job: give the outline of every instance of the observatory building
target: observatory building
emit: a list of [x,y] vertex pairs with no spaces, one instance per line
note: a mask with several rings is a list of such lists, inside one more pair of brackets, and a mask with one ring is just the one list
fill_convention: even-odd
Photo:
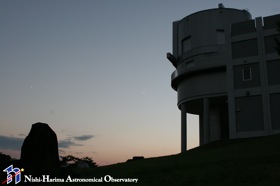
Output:
[[171,85],[178,95],[177,105],[181,112],[181,151],[187,151],[186,139],[187,140],[186,132],[187,124],[186,113],[199,115],[199,127],[200,145],[214,141],[224,139],[243,138],[268,135],[280,133],[280,57],[275,48],[277,45],[275,39],[280,40],[280,35],[276,23],[280,21],[280,14],[262,18],[261,16],[254,19],[247,10],[243,10],[226,8],[220,3],[218,8],[200,11],[192,14],[178,21],[173,22],[173,53],[167,53],[167,57],[172,64],[176,69],[171,76]]

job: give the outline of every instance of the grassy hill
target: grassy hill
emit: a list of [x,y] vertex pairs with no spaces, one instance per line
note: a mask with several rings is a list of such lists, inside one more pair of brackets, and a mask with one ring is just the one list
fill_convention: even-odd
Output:
[[[233,140],[214,142],[188,151],[184,153],[162,157],[152,158],[107,166],[100,167],[92,169],[79,169],[78,174],[85,178],[98,178],[102,177],[103,181],[102,185],[114,185],[117,183],[104,183],[104,176],[109,175],[115,178],[139,178],[138,183],[120,183],[116,185],[190,185],[255,185],[267,185],[271,186],[276,185],[280,185],[280,135],[273,135],[273,136]],[[101,185],[96,183],[92,183],[89,185]],[[86,185],[76,183],[75,185]],[[73,185],[64,183],[63,185]]]

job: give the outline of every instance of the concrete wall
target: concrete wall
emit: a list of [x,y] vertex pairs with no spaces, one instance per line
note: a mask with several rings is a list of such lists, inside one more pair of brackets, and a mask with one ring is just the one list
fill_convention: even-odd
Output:
[[[252,20],[249,12],[245,10],[241,10],[226,8],[219,6],[219,8],[202,11],[192,14],[180,20],[173,23],[173,54],[169,59],[176,68],[171,77],[171,87],[178,92],[178,106],[182,111],[182,119],[181,126],[185,126],[185,112],[199,114],[200,122],[200,145],[213,141],[226,138],[237,138],[259,136],[280,133],[280,58],[275,49],[275,39],[280,40],[280,34],[276,28],[276,22],[280,20],[280,15],[276,15]],[[182,135],[182,145],[186,136]]]
[[220,35],[222,35],[226,28],[228,24],[232,23],[239,22],[251,19],[251,15],[245,10],[229,9],[220,8],[218,9],[212,9],[199,12],[190,15],[177,22],[174,22],[173,27],[173,56],[178,57],[189,50],[184,50],[184,41],[190,40],[190,49],[193,49],[201,47],[208,47],[213,45],[217,45],[221,44]]
[[[280,15],[276,15],[263,18],[258,18],[254,21],[247,21],[233,24],[231,27],[231,46],[227,47],[231,49],[232,60],[227,65],[227,69],[232,70],[233,80],[228,79],[229,108],[231,111],[230,116],[231,136],[232,138],[241,137],[249,137],[254,136],[267,135],[280,132],[280,118],[279,116],[280,110],[279,106],[280,102],[280,80],[279,76],[280,70],[280,56],[276,53],[275,46],[276,46],[275,39],[280,39],[280,35],[276,28],[276,22],[280,20]],[[244,79],[244,69],[248,71],[250,68],[251,78],[249,79]]]
[[224,71],[218,71],[216,72],[202,73],[188,77],[184,78],[180,83],[178,86],[178,91],[177,89],[178,95],[178,104],[187,99],[190,98],[202,96],[207,96],[219,93],[226,93],[226,72]]

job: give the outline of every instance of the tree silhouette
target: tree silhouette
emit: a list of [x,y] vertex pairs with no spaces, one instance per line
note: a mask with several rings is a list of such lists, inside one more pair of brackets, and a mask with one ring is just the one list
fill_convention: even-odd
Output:
[[87,157],[79,158],[72,155],[68,155],[66,156],[60,156],[61,160],[60,163],[62,167],[77,167],[77,166],[80,162],[84,162],[88,164],[90,168],[91,167],[97,167],[97,164],[91,159],[93,158]]
[[[3,154],[1,151],[0,153],[0,170],[1,172],[6,168],[12,164],[14,164],[15,160],[14,158],[13,158],[9,155]],[[4,174],[0,173],[0,178],[1,182],[0,183],[6,179],[7,178],[5,172]]]
[[97,164],[89,157],[83,157],[81,160],[89,165],[89,167],[97,167]]
[[6,163],[4,164],[9,163],[13,160],[12,159],[10,155],[3,154],[1,151],[0,153],[0,160],[1,164]]

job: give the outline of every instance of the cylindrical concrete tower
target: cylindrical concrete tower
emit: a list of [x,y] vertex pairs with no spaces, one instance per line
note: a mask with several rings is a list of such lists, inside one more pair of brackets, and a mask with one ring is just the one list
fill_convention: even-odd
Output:
[[176,69],[172,74],[171,79],[171,87],[178,92],[178,106],[182,113],[181,116],[181,151],[186,151],[186,113],[190,113],[199,115],[200,144],[204,144],[221,139],[228,138],[229,134],[227,94],[226,66],[227,62],[231,57],[226,48],[226,44],[230,30],[230,25],[234,23],[252,19],[250,13],[245,10],[226,8],[220,3],[219,8],[206,10],[194,13],[180,20],[173,23],[173,54],[168,53],[167,57]]

